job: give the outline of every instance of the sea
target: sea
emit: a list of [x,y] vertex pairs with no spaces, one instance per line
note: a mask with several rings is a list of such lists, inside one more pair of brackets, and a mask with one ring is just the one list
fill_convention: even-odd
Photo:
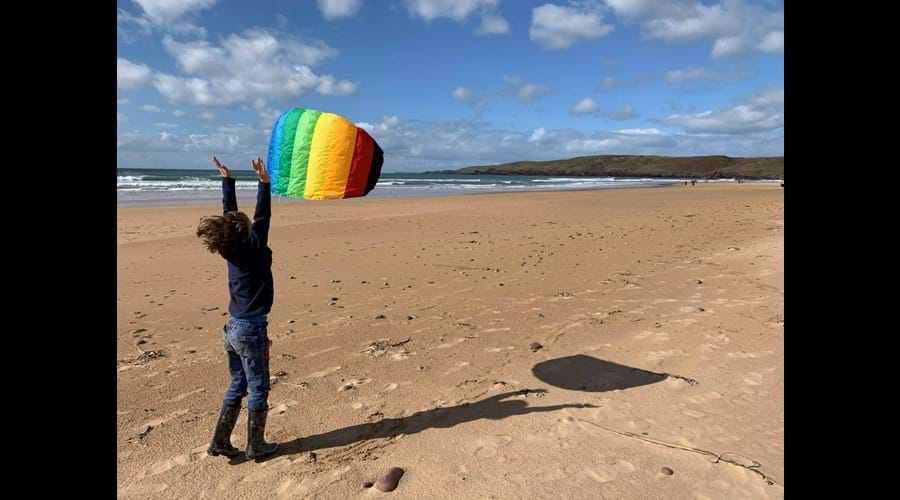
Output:
[[[588,190],[645,187],[659,187],[683,184],[687,179],[593,177],[558,177],[515,175],[468,175],[429,173],[382,173],[377,185],[365,198],[391,198],[441,196],[492,193]],[[217,204],[221,199],[221,176],[216,170],[141,169],[117,168],[117,207],[176,205],[194,205]],[[232,176],[236,178],[237,199],[254,200],[258,179],[252,170],[232,170]],[[309,202],[274,196],[272,202]],[[736,182],[736,179],[715,179],[707,182]],[[744,181],[749,182],[777,182],[773,181]]]

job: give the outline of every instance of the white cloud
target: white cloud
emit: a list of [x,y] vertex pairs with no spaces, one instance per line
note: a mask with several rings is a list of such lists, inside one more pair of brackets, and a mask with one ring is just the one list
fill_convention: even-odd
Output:
[[[243,154],[249,157],[262,156],[261,152],[267,147],[268,137],[263,130],[244,124],[228,124],[200,132],[188,133],[162,131],[158,132],[126,132],[117,134],[117,151],[121,153],[179,153],[175,158],[184,159],[185,153],[222,154]],[[161,123],[156,125],[161,126],[174,125]]]
[[750,103],[690,114],[676,114],[656,120],[667,125],[682,127],[687,133],[741,134],[764,131],[780,128],[784,126],[784,96],[783,89],[774,89],[760,92],[746,100]]
[[779,30],[780,31],[773,31],[767,34],[760,42],[757,46],[757,49],[763,52],[770,53],[784,53],[784,32]]
[[508,22],[497,11],[499,0],[405,0],[407,11],[414,17],[418,17],[429,22],[443,18],[461,22],[476,14],[481,15],[481,23],[477,32],[481,34],[506,34],[510,32]]
[[325,19],[330,20],[353,16],[358,12],[362,4],[362,0],[317,0],[319,9]]
[[484,96],[479,95],[469,88],[458,86],[452,90],[451,95],[456,100],[472,106],[477,106],[483,103],[485,99]]
[[600,105],[591,98],[590,97],[586,97],[577,102],[572,109],[571,112],[574,115],[585,115],[595,113],[600,110]]
[[602,90],[609,91],[615,90],[621,88],[625,85],[623,81],[615,77],[606,77],[601,83],[600,87]]
[[148,20],[158,25],[162,25],[173,24],[190,14],[212,7],[218,0],[132,0],[140,6]]
[[281,13],[277,13],[276,16],[276,25],[278,28],[283,30],[287,28],[289,24],[289,19]]
[[130,26],[136,26],[139,33],[143,35],[149,34],[153,27],[152,23],[146,18],[139,16],[135,16],[120,7],[117,11],[117,36],[122,42],[129,43],[135,40],[134,33]]
[[654,128],[642,128],[640,129],[622,129],[614,131],[615,133],[627,135],[660,135],[664,134],[658,129]]
[[464,87],[457,87],[450,93],[454,98],[462,102],[471,102],[473,96],[473,92],[469,89]]
[[614,30],[614,26],[604,23],[599,13],[551,4],[546,4],[533,9],[529,35],[531,39],[547,49],[554,50],[566,49],[580,41],[602,38]]
[[640,115],[633,107],[629,106],[622,107],[624,108],[609,111],[607,115],[610,119],[620,121],[628,120],[636,118]]
[[574,156],[600,154],[666,154],[679,156],[705,154],[725,154],[738,156],[776,155],[783,154],[783,131],[764,132],[737,136],[704,136],[680,133],[668,133],[655,128],[633,128],[607,132],[586,132],[570,129],[551,129],[539,127],[529,131],[518,131],[493,128],[486,124],[467,122],[431,122],[392,120],[389,124],[385,120],[375,125],[364,122],[357,124],[368,130],[385,151],[387,171],[413,171],[445,169],[526,160],[540,160],[569,158]]
[[282,111],[269,107],[267,107],[264,109],[257,112],[259,126],[265,128],[271,128],[275,123],[282,113]]
[[124,105],[129,103],[130,102],[128,98],[117,98],[117,105]]
[[358,87],[357,83],[344,80],[338,81],[332,76],[328,75],[320,77],[320,81],[315,90],[322,95],[331,96],[342,96],[351,95],[355,93]]
[[201,119],[209,121],[214,120],[216,119],[216,115],[213,113],[209,111],[204,111],[199,114]]
[[431,21],[441,18],[448,18],[457,21],[461,21],[467,18],[472,14],[481,9],[492,11],[497,8],[498,0],[405,0],[406,7],[409,13],[427,21]]
[[186,116],[186,113],[184,111],[176,109],[177,110],[173,110],[172,113],[175,117],[182,117]]
[[712,57],[732,57],[755,51],[774,53],[783,53],[784,48],[783,41],[784,11],[771,11],[758,4],[750,4],[742,0],[726,0],[709,5],[696,0],[606,0],[607,5],[626,23],[638,23],[645,38],[675,43],[714,40]]
[[152,73],[150,68],[145,65],[133,63],[124,58],[117,57],[117,89],[126,90],[136,90],[141,88],[148,84]]
[[677,83],[700,80],[707,80],[714,79],[715,75],[707,68],[691,68],[693,69],[677,70],[672,70],[667,73],[666,80],[671,83]]
[[[756,156],[783,155],[783,129],[739,135],[720,135],[671,133],[652,128],[634,128],[605,132],[586,132],[570,129],[549,129],[544,127],[523,131],[495,128],[483,123],[406,121],[394,116],[386,116],[376,123],[361,121],[356,124],[367,130],[385,151],[385,171],[414,171],[448,169],[474,165],[484,165],[524,160],[547,160],[599,154],[707,155]],[[210,153],[244,158],[229,160],[233,165],[262,154],[268,146],[268,133],[264,128],[238,124],[188,132],[176,130],[151,133],[117,133],[117,157],[121,164],[132,166],[207,166]],[[759,98],[774,99],[773,95],[765,96],[760,94]]]
[[703,81],[733,81],[745,78],[750,75],[749,69],[741,68],[726,71],[713,69],[706,67],[693,68],[674,70],[669,71],[666,75],[666,81],[673,84],[679,84]]
[[513,87],[516,98],[525,102],[530,102],[538,99],[548,94],[554,90],[551,87],[527,82],[523,77],[517,76],[504,76],[504,81],[508,84]]
[[142,105],[141,109],[146,112],[157,113],[162,111],[162,109],[156,106],[147,104],[149,105]]
[[613,91],[645,84],[653,83],[659,79],[658,75],[648,73],[648,74],[639,75],[629,79],[622,79],[615,77],[607,77],[598,85],[597,90],[606,92]]
[[478,30],[478,34],[506,34],[510,33],[509,23],[503,17],[496,15],[486,15],[482,17],[481,24]]
[[517,95],[521,100],[529,102],[538,99],[552,91],[549,87],[535,84],[530,84],[530,83],[522,86],[518,91]]
[[377,124],[373,124],[366,122],[359,122],[355,124],[371,133],[385,133],[395,128],[399,123],[399,118],[394,115],[390,115],[382,117],[382,122]]
[[349,95],[357,90],[356,82],[336,79],[333,75],[318,75],[309,67],[337,55],[338,51],[321,42],[307,43],[286,35],[262,29],[254,29],[225,37],[219,46],[206,41],[178,42],[167,36],[162,44],[187,76],[183,77],[159,73],[155,75],[153,84],[162,95],[171,101],[188,103],[206,107],[219,107],[262,102],[262,105],[255,104],[256,109],[262,109],[268,99],[282,100],[293,99],[313,90],[323,95]]
[[776,88],[760,91],[758,92],[751,97],[751,102],[757,106],[761,106],[784,105],[784,88]]
[[128,121],[126,115],[120,112],[117,112],[117,123],[127,123]]
[[161,128],[179,128],[180,126],[181,125],[172,123],[164,122],[155,122],[157,123],[153,123],[153,126]]
[[120,39],[126,43],[133,40],[133,32],[127,26],[136,26],[139,33],[145,35],[157,30],[202,37],[206,36],[206,30],[192,22],[198,13],[213,6],[218,0],[133,0],[139,7],[141,11],[139,15],[134,15],[121,8],[117,9],[117,33]]
[[541,142],[547,135],[545,129],[542,127],[538,127],[540,128],[534,129],[532,133],[528,139],[528,142]]

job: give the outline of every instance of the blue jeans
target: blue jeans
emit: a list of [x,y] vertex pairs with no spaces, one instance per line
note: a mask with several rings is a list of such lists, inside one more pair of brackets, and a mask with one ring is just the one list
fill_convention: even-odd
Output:
[[224,327],[224,345],[228,358],[228,365],[231,381],[224,397],[224,404],[231,407],[240,406],[243,398],[249,392],[248,407],[249,411],[264,411],[268,409],[267,400],[270,388],[269,377],[269,340],[267,334],[267,323],[252,323],[232,317]]

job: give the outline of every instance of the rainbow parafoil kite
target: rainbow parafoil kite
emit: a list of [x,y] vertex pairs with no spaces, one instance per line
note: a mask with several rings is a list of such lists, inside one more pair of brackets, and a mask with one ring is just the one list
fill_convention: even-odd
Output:
[[267,167],[271,180],[271,193],[288,197],[320,200],[325,199],[338,199],[365,196],[374,188],[380,176],[383,160],[383,151],[367,132],[339,115],[302,108],[294,108],[280,116],[272,129],[268,155]]

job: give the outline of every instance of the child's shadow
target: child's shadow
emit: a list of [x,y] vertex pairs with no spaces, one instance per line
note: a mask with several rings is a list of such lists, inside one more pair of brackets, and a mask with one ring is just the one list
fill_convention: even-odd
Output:
[[[566,408],[597,408],[590,404],[566,404],[538,407],[529,406],[524,399],[503,400],[512,396],[544,395],[545,390],[527,390],[507,392],[472,403],[464,403],[457,406],[421,411],[406,417],[383,419],[378,422],[359,424],[315,435],[300,438],[281,444],[279,450],[267,459],[316,450],[343,446],[371,439],[394,437],[400,434],[414,434],[430,428],[449,428],[459,424],[482,419],[498,420],[512,416],[540,412],[554,411]],[[246,460],[242,455],[231,463],[240,463]]]

